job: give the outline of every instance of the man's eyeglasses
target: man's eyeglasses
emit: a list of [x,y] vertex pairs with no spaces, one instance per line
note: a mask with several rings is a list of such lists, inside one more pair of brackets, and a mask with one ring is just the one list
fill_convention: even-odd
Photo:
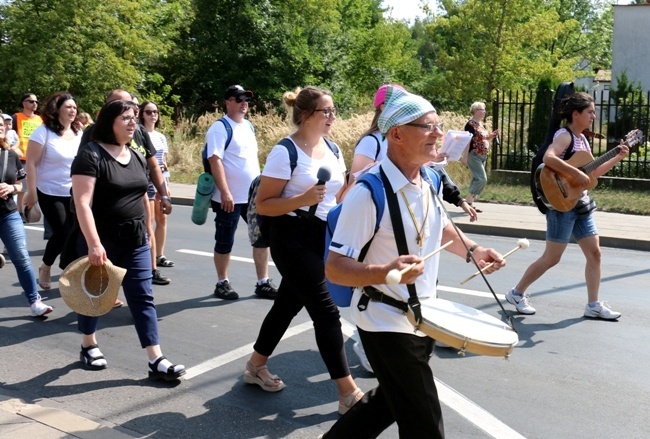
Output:
[[427,131],[427,133],[431,133],[435,131],[436,128],[443,132],[444,124],[445,123],[430,124],[410,123],[405,124],[405,125],[417,127],[421,128],[425,128]]
[[29,99],[22,102],[26,102],[32,104],[38,104],[38,101],[36,100]]
[[335,107],[330,107],[332,108],[319,109],[313,110],[316,112],[323,112],[324,116],[327,118],[331,118],[331,117],[336,115],[336,111],[337,111]]
[[144,110],[144,112],[145,114],[150,116],[154,114],[158,114],[160,112],[157,110],[152,110],[146,109],[148,110]]
[[125,124],[134,123],[138,120],[137,119],[135,116],[121,116],[121,119]]
[[235,103],[240,103],[244,101],[247,102],[251,102],[251,98],[246,96],[243,97],[239,96],[228,100],[233,101],[237,102]]

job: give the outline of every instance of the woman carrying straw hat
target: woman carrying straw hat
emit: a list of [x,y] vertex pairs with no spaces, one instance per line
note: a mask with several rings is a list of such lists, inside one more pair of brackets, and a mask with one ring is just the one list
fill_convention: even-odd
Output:
[[[147,183],[147,169],[145,159],[137,152],[128,147],[136,128],[135,103],[119,100],[107,104],[101,109],[91,137],[91,142],[81,147],[71,169],[73,198],[78,222],[83,236],[79,235],[77,242],[78,255],[87,254],[91,265],[102,266],[109,260],[116,265],[127,269],[122,285],[141,345],[146,350],[149,360],[149,377],[153,380],[176,380],[185,373],[184,365],[174,365],[162,355],[158,335],[157,314],[153,299],[150,251],[146,236],[146,220],[145,215],[148,211]],[[86,368],[96,370],[106,368],[107,363],[97,345],[96,332],[99,318],[78,314],[78,328],[83,333],[80,359]]]

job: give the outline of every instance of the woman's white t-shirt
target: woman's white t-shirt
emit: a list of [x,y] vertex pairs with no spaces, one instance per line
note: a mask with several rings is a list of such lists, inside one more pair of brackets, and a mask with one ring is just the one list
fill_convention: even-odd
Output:
[[[267,157],[265,166],[262,172],[263,176],[286,180],[288,180],[281,194],[281,198],[287,198],[302,194],[318,182],[317,174],[321,167],[327,167],[331,172],[331,178],[326,184],[327,191],[325,197],[318,205],[315,216],[326,222],[327,214],[336,204],[336,195],[343,186],[346,166],[341,152],[338,159],[328,147],[322,159],[313,159],[303,152],[294,142],[297,152],[297,165],[292,174],[290,166],[289,154],[287,148],[282,145],[275,145]],[[302,206],[301,210],[309,211],[309,206]],[[288,215],[295,216],[294,212],[289,212]]]
[[383,160],[387,153],[387,142],[381,132],[376,131],[363,137],[359,142],[355,148],[354,155],[358,154],[366,156],[374,161],[379,162]]
[[32,133],[29,139],[43,145],[43,153],[40,161],[36,167],[36,185],[38,190],[48,195],[62,197],[70,197],[71,181],[71,176],[70,171],[72,162],[77,154],[80,144],[82,133],[80,130],[73,139],[67,140],[55,133],[49,130],[45,125],[41,125]]

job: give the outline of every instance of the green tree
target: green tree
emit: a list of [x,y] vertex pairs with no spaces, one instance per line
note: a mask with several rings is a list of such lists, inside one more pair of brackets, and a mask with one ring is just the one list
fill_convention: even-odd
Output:
[[575,20],[559,21],[557,10],[541,1],[519,0],[468,0],[458,3],[448,0],[443,2],[446,16],[435,19],[426,29],[437,50],[436,62],[441,74],[431,80],[432,93],[436,91],[447,99],[463,106],[474,100],[489,100],[496,89],[511,90],[533,88],[542,76],[558,81],[574,77],[573,68],[577,64],[578,58],[567,56],[559,49],[548,50],[554,40],[579,28],[579,23]]
[[167,77],[172,79],[177,93],[183,97],[183,104],[199,112],[214,108],[215,102],[220,103],[223,90],[230,85],[237,83],[253,90],[261,101],[278,104],[282,93],[297,86],[312,85],[325,87],[333,91],[336,105],[345,110],[366,102],[382,81],[402,81],[418,75],[419,65],[413,56],[415,50],[405,23],[388,22],[382,17],[380,0],[246,0],[230,1],[194,0],[195,18],[187,34],[181,37],[176,59],[169,65]]
[[527,149],[535,153],[545,140],[549,126],[550,119],[552,111],[553,94],[557,84],[547,78],[542,78],[537,86],[534,106],[529,128]]
[[13,108],[18,96],[28,89],[43,98],[54,91],[67,90],[74,94],[81,108],[92,112],[100,107],[108,90],[119,87],[138,92],[143,97],[170,98],[169,89],[156,70],[165,60],[173,46],[173,41],[190,17],[187,12],[191,0],[114,0],[103,2],[91,2],[80,0],[15,0],[0,5],[0,55],[4,61],[0,66],[0,75],[11,80],[0,83],[0,94],[4,108]]

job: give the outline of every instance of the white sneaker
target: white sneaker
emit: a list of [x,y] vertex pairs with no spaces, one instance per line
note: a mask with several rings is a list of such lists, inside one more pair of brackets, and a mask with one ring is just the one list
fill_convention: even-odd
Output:
[[37,301],[32,304],[31,305],[31,316],[34,317],[38,317],[43,316],[53,311],[53,307],[46,305],[42,302],[40,298]]
[[520,314],[529,315],[535,314],[536,310],[530,305],[529,295],[525,293],[521,296],[514,294],[513,290],[512,288],[505,296],[506,300],[511,304],[515,306],[517,310]]
[[588,303],[585,307],[584,316],[591,318],[597,318],[607,320],[614,320],[618,319],[622,313],[611,310],[609,307],[608,303],[604,301],[600,301],[598,306],[594,307],[590,307]]
[[353,346],[353,350],[357,355],[359,359],[361,364],[368,372],[373,373],[374,373],[372,367],[369,362],[366,355],[362,345],[361,342],[356,342]]

